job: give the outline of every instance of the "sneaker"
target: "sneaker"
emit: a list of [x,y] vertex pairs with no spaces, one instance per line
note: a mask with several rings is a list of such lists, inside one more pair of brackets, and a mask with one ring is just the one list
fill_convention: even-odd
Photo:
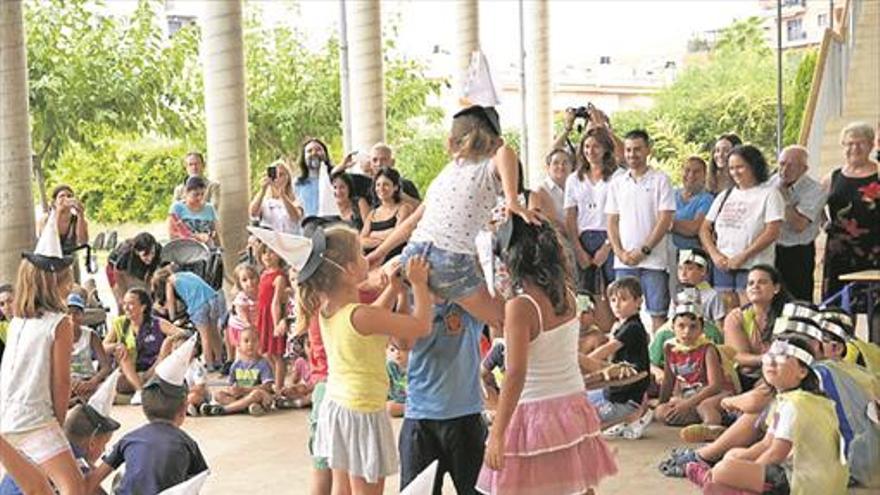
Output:
[[199,410],[200,414],[204,416],[219,416],[225,414],[225,410],[222,405],[204,403],[200,405]]
[[726,429],[725,427],[717,425],[696,424],[681,428],[679,435],[682,441],[689,443],[702,443],[711,442],[717,439]]
[[253,416],[261,416],[266,413],[266,409],[259,403],[253,403],[248,406],[248,413]]
[[130,400],[130,405],[141,405],[142,403],[142,392],[138,389],[132,396]]
[[220,372],[221,376],[228,376],[230,372],[230,369],[233,363],[230,361],[226,361],[222,366],[222,368]]
[[297,407],[295,400],[282,397],[276,398],[274,403],[276,409],[293,409]]
[[626,425],[621,434],[622,437],[629,440],[634,440],[639,439],[643,436],[646,429],[653,419],[654,411],[649,408],[640,418],[633,422]]

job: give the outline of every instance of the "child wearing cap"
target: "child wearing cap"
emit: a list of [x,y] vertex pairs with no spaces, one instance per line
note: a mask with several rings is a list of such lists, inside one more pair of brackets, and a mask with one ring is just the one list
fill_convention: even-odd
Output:
[[208,469],[197,443],[180,428],[186,417],[187,389],[184,376],[195,345],[195,339],[191,338],[157,365],[154,377],[144,386],[142,407],[148,423],[124,435],[86,477],[87,493],[92,493],[108,475],[125,463],[126,469],[114,493],[121,494],[154,494],[181,483]]
[[204,404],[199,411],[203,414],[213,416],[238,413],[246,411],[253,416],[260,416],[264,414],[270,409],[273,402],[273,388],[275,381],[272,368],[266,359],[260,356],[257,351],[258,339],[255,329],[247,328],[240,333],[236,361],[232,364],[229,374],[229,386],[216,392],[216,400],[221,405],[211,404]]
[[703,333],[703,322],[699,305],[691,303],[676,306],[672,321],[675,337],[664,344],[665,367],[659,402],[656,412],[658,419],[668,425],[681,426],[697,423],[716,426],[721,424],[722,416],[719,404],[721,398],[731,395],[735,390],[733,383],[723,370],[721,354],[715,346]]
[[[679,250],[678,263],[678,281],[681,288],[692,287],[698,291],[699,299],[702,309],[702,316],[704,321],[713,323],[720,327],[723,323],[726,312],[722,299],[707,281],[710,263],[708,254],[700,248]],[[670,317],[672,317],[676,302],[674,301],[670,308]]]
[[205,197],[208,187],[208,183],[203,177],[190,176],[185,183],[185,191],[183,200],[174,202],[170,208],[168,218],[168,230],[170,239],[193,239],[211,246],[219,246],[219,239],[217,227],[218,223],[218,217],[213,205],[206,202]]
[[[93,330],[83,325],[85,304],[84,297],[73,291],[67,298],[68,315],[71,319],[73,326],[73,341],[71,357],[71,390],[72,396],[88,399],[110,373],[110,361],[98,336]],[[93,358],[98,361],[98,369],[95,369]]]
[[7,344],[0,372],[0,434],[34,464],[38,465],[61,494],[81,493],[83,480],[62,429],[68,409],[70,393],[70,360],[73,332],[72,325],[65,313],[65,299],[73,281],[72,258],[63,255],[53,212],[34,251],[26,253],[19,266],[16,285],[17,293],[7,337]]
[[704,493],[729,493],[721,490],[744,490],[755,493],[830,494],[846,494],[849,476],[847,467],[841,458],[842,440],[837,426],[838,420],[833,403],[821,393],[819,379],[811,368],[814,358],[808,342],[800,336],[791,336],[784,340],[776,339],[762,358],[763,377],[778,393],[767,417],[767,431],[763,439],[748,448],[736,448],[729,450],[722,460],[712,468],[701,462],[690,462],[686,468],[688,477],[703,488]]
[[516,153],[503,142],[497,111],[493,108],[474,105],[455,114],[448,140],[448,147],[453,159],[432,182],[427,191],[424,202],[402,223],[368,256],[368,260],[375,263],[383,259],[395,248],[409,239],[409,243],[403,252],[401,263],[405,265],[407,259],[419,255],[425,255],[432,268],[429,284],[433,293],[441,298],[458,304],[479,320],[484,322],[497,331],[501,328],[504,315],[501,301],[492,297],[479,273],[475,242],[478,232],[489,224],[498,196],[503,193],[508,211],[534,223],[535,215],[519,203],[517,191],[519,173]]

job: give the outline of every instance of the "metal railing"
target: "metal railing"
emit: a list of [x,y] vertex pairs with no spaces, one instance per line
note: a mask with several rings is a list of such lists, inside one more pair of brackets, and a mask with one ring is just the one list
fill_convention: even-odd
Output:
[[846,92],[848,71],[855,43],[856,20],[860,12],[863,0],[847,0],[844,7],[841,22],[832,29],[825,30],[813,76],[811,90],[803,116],[799,140],[799,144],[806,146],[812,156],[819,156],[824,130],[829,120],[843,114]]

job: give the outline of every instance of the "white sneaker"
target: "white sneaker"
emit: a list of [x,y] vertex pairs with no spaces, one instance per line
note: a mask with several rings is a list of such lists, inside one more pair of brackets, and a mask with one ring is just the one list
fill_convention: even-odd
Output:
[[640,439],[644,434],[647,427],[652,421],[655,412],[651,409],[648,409],[640,418],[633,422],[626,425],[621,434],[622,437],[629,440],[633,440]]
[[137,390],[132,396],[130,401],[130,405],[141,405],[142,403],[142,394],[140,390]]

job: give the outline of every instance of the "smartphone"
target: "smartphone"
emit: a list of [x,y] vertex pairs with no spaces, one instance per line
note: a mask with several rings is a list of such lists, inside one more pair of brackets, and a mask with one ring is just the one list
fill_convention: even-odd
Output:
[[275,180],[277,177],[277,166],[272,165],[274,166],[271,166],[267,167],[267,175],[270,179]]

